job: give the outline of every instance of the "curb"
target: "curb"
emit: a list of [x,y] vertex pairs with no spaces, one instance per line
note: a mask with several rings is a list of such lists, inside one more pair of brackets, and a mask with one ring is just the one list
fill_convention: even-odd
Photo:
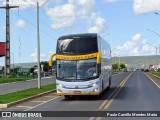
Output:
[[34,99],[40,97],[44,95],[47,95],[48,94],[56,91],[56,89],[48,91],[47,92],[41,93],[40,94],[29,97],[19,100],[9,103],[5,104],[0,104],[0,109],[3,108],[8,108],[15,105],[19,104],[23,102],[30,101],[28,100]]

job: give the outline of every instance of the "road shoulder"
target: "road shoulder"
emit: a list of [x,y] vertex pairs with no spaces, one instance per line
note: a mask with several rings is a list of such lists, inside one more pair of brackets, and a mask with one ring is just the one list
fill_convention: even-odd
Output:
[[145,73],[144,74],[149,77],[152,82],[159,88],[160,88],[160,78],[159,78],[156,76],[150,73],[147,72]]

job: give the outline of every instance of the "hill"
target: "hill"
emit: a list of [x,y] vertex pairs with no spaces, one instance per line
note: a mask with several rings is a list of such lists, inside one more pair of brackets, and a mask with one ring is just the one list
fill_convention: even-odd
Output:
[[[150,56],[132,56],[120,57],[120,62],[126,64],[127,64],[127,67],[130,68],[140,68],[138,69],[142,68],[143,64],[144,66],[144,68],[148,68],[150,66],[148,65],[160,64],[160,55],[155,56],[157,55],[154,55]],[[119,57],[113,57],[112,59],[112,63],[114,63],[119,62]]]
[[[128,65],[126,66],[129,68],[140,68],[138,69],[142,68],[142,65],[144,65],[144,68],[148,68],[150,66],[148,65],[160,64],[160,55],[153,55],[149,56],[132,56],[120,57],[120,62]],[[24,68],[30,68],[38,64],[34,62],[32,63],[22,63],[18,64],[17,62],[14,66],[16,67],[18,66],[22,66]],[[119,57],[113,57],[112,59],[112,63],[116,63],[119,62]],[[12,63],[11,66],[13,67]]]

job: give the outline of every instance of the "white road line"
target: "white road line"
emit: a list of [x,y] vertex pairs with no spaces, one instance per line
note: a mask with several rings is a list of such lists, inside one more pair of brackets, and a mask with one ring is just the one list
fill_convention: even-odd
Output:
[[101,117],[97,117],[97,119],[95,120],[101,120],[103,118]]
[[145,73],[144,74],[156,85],[159,89],[160,87],[150,76],[149,76]]
[[44,101],[30,101],[33,102],[46,102]]
[[51,101],[55,99],[60,97],[61,96],[56,96],[58,97],[55,97],[49,100],[35,106],[31,108],[25,110],[23,111],[28,111],[39,106]]
[[[23,111],[27,111],[37,107],[51,101],[55,99],[60,97],[61,96],[56,96],[58,97],[55,97],[49,100],[37,105],[33,107],[31,107]],[[11,118],[5,118],[3,119],[2,117],[2,120],[7,120]],[[20,107],[22,107],[21,105]]]
[[17,106],[15,107],[19,107],[22,108],[20,107],[25,108],[33,108],[30,106]]
[[55,97],[53,96],[43,96],[46,97]]
[[89,120],[94,120],[94,117],[90,117]]

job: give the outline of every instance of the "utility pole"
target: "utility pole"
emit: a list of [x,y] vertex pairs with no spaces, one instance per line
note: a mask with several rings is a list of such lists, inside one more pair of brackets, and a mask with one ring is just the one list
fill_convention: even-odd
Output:
[[14,53],[10,53],[13,55],[13,59],[12,57],[13,61],[13,75],[14,73]]
[[39,8],[40,10],[39,6],[39,2],[37,2],[37,59],[38,65],[37,63],[38,67],[38,88],[41,88],[41,77],[40,64],[40,40],[39,27]]
[[40,34],[39,30],[40,32],[39,23],[39,13],[40,9],[50,0],[46,0],[46,2],[45,2],[40,6],[39,7],[39,2],[37,2],[37,59],[38,73],[38,87],[40,90],[41,86],[41,77],[40,64]]
[[5,63],[5,77],[9,77],[10,75],[10,9],[12,8],[16,8],[19,6],[10,6],[9,4],[9,0],[6,0],[6,6],[4,6],[0,7],[0,9],[6,9],[6,48]]

